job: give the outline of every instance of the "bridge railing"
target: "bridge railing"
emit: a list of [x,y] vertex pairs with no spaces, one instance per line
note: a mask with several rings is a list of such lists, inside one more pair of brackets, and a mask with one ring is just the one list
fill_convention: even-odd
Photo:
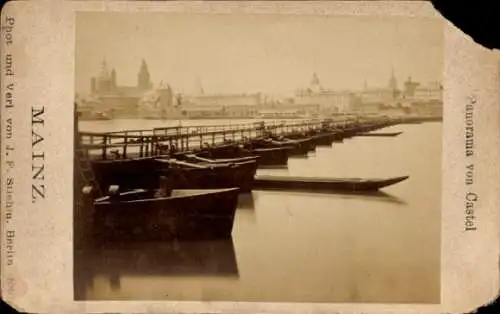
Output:
[[214,125],[186,126],[179,126],[137,130],[129,130],[103,133],[91,132],[78,132],[79,144],[87,149],[90,156],[101,159],[158,156],[170,151],[189,151],[198,150],[208,146],[218,145],[229,142],[240,142],[269,135],[282,135],[326,128],[343,128],[356,125],[360,123],[370,123],[381,122],[381,118],[360,118],[342,117],[344,118],[330,119],[288,120],[264,122]]

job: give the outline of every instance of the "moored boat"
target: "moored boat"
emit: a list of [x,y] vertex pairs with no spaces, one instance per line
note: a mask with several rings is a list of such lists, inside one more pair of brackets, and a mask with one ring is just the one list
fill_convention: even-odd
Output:
[[260,165],[272,166],[277,165],[287,165],[288,161],[288,155],[289,157],[288,151],[294,148],[286,145],[282,147],[266,148],[255,149],[251,150],[252,153],[260,157],[261,159]]
[[254,186],[257,189],[268,189],[291,190],[311,190],[334,191],[345,191],[349,192],[358,191],[376,191],[380,189],[403,181],[409,178],[409,176],[404,176],[382,179],[341,178],[323,178],[301,177],[279,176],[259,176],[255,177]]
[[100,185],[104,187],[115,184],[119,185],[124,189],[133,189],[142,188],[149,189],[158,186],[158,182],[160,176],[166,176],[172,179],[173,188],[186,189],[205,189],[238,187],[245,192],[251,190],[256,169],[256,162],[252,161],[237,163],[190,163],[164,157],[149,157],[147,158],[139,158],[96,161],[91,162],[96,178]]
[[93,200],[93,229],[95,238],[104,241],[151,241],[209,239],[227,238],[231,236],[238,197],[238,188],[218,189],[209,190],[189,189],[182,190],[176,189],[170,190],[165,188],[158,190],[138,189],[121,193],[116,193]]
[[316,145],[319,146],[331,146],[331,145],[333,142],[333,134],[329,132],[324,132],[326,133],[321,132],[323,133],[319,133],[313,136],[313,139]]
[[130,189],[143,188],[147,189],[152,188],[156,188],[158,185],[159,174],[158,176],[159,165],[153,157],[144,157],[142,158],[133,158],[110,160],[92,160],[90,163],[98,183],[102,187],[106,187],[114,184],[118,185],[123,189]]
[[303,146],[307,146],[308,150],[308,152],[314,152],[316,149],[316,143],[313,137],[306,132],[295,132],[293,133],[287,134],[284,138],[285,140],[296,141],[300,141]]
[[301,140],[295,140],[287,139],[283,138],[274,138],[260,139],[256,139],[250,142],[245,147],[250,149],[267,148],[273,148],[290,147],[287,150],[288,156],[307,155],[309,149],[309,145],[307,145],[307,139]]
[[362,137],[394,137],[399,135],[403,133],[404,132],[395,132],[391,133],[360,133],[355,136]]
[[213,163],[241,163],[249,161],[254,161],[258,162],[259,157],[257,156],[252,156],[236,158],[214,159],[205,158],[198,156],[199,155],[188,153],[190,154],[180,154],[175,156],[176,158],[180,158],[185,159],[196,162]]
[[195,155],[205,158],[214,159],[238,158],[255,156],[259,156],[259,166],[267,166],[286,165],[288,161],[288,150],[293,149],[292,147],[287,146],[266,148],[246,149],[238,145],[232,144],[228,144],[228,145],[206,148]]
[[225,188],[238,187],[242,193],[251,191],[258,164],[255,160],[251,160],[235,163],[226,163],[200,162],[194,163],[176,160],[177,159],[157,159],[157,163],[164,163],[170,166],[161,171],[162,175],[167,175],[173,179],[175,188],[190,189],[198,189]]

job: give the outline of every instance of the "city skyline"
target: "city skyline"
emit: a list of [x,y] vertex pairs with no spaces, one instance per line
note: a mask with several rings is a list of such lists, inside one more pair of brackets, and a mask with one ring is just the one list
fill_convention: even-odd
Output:
[[[300,21],[292,16],[233,15],[229,16],[164,14],[88,13],[77,13],[76,93],[87,94],[90,90],[90,78],[97,75],[103,59],[107,61],[110,71],[113,67],[117,73],[117,84],[136,86],[139,67],[142,59],[146,60],[155,88],[162,81],[171,86],[177,92],[194,94],[200,81],[205,94],[242,93],[289,94],[297,89],[309,87],[313,73],[317,74],[324,88],[338,90],[362,90],[367,82],[368,87],[386,87],[393,69],[400,86],[410,75],[414,81],[425,83],[442,80],[443,56],[442,21],[437,19],[356,17],[301,17]],[[207,27],[197,27],[202,21]]]

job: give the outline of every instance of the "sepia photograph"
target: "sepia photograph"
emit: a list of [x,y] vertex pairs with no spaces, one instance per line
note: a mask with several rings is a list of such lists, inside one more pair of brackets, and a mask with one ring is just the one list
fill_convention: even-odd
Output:
[[[119,300],[436,304],[441,302],[441,253],[444,31],[443,19],[407,16],[255,13],[117,12],[105,11],[75,12],[75,44],[73,262],[74,301],[106,301]],[[464,228],[477,228],[472,222]]]

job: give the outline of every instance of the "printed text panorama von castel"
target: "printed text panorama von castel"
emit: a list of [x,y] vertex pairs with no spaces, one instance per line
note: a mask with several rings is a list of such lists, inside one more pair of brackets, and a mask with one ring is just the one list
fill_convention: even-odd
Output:
[[472,96],[467,99],[465,107],[465,156],[467,160],[465,172],[465,179],[466,191],[464,199],[465,205],[465,210],[464,231],[477,231],[476,221],[477,219],[476,213],[477,203],[479,199],[477,193],[473,192],[472,188],[474,184],[474,165],[473,160],[475,153],[474,123],[474,112],[477,101],[476,97]]

